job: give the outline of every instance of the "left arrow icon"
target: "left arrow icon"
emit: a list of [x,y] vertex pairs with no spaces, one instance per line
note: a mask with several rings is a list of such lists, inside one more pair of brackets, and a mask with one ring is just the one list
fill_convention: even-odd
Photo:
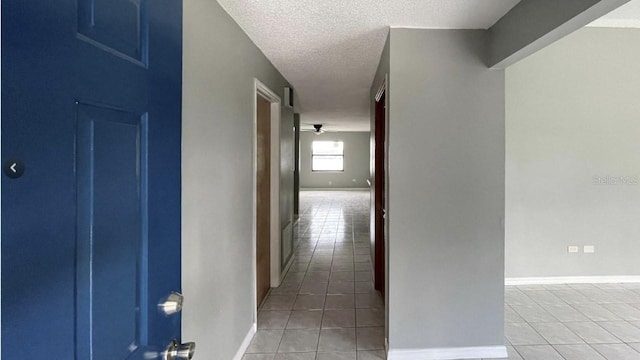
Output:
[[23,162],[19,159],[13,158],[15,159],[11,159],[6,162],[3,168],[5,174],[10,178],[15,179],[20,177],[23,175],[25,168]]

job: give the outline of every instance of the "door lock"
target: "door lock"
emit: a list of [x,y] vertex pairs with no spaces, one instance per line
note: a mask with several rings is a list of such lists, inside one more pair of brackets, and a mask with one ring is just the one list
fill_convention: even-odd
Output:
[[163,360],[189,360],[193,358],[195,350],[195,342],[181,343],[174,339],[169,345],[164,355]]

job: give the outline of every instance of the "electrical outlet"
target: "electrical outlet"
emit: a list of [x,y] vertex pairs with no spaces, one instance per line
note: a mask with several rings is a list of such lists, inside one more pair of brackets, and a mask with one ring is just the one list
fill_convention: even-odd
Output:
[[583,250],[585,254],[586,253],[595,253],[595,246],[593,245],[585,245]]
[[568,253],[578,253],[579,251],[579,247],[577,246],[568,246]]

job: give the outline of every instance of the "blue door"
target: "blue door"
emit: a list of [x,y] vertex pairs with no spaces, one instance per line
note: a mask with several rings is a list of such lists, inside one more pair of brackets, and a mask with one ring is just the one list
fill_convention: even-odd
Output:
[[161,307],[173,292],[180,293],[180,196],[182,0],[2,0],[1,135],[2,139],[1,294],[2,359],[92,360],[161,359],[172,340],[180,341],[180,314]]

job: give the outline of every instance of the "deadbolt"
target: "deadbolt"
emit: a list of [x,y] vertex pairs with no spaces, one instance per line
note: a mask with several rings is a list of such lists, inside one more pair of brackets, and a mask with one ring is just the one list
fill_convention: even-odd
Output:
[[183,295],[177,292],[173,292],[168,295],[166,299],[159,303],[158,306],[159,310],[166,315],[171,315],[179,312],[182,310],[183,300]]

